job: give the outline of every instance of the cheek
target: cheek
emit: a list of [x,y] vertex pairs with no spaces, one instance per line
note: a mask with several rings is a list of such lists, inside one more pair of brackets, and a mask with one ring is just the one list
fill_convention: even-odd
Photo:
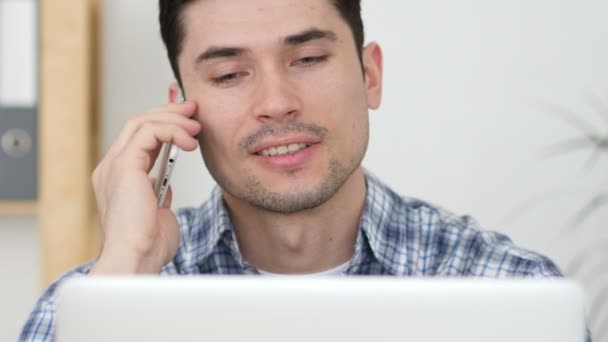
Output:
[[334,78],[341,81],[335,82],[328,86],[326,92],[319,96],[324,96],[324,100],[329,106],[327,111],[333,130],[335,134],[334,138],[338,140],[334,145],[338,154],[350,159],[349,162],[358,162],[367,147],[369,133],[367,100],[366,97],[364,81],[359,69],[345,75],[348,77]]
[[367,108],[366,101],[365,85],[359,64],[343,60],[334,64],[331,71],[315,79],[313,84],[307,84],[307,88],[314,92],[315,96],[320,102],[325,104],[331,115],[341,115],[353,116],[365,112]]
[[214,96],[212,101],[211,97],[197,101],[200,109],[196,119],[201,123],[202,129],[199,140],[205,153],[211,154],[220,153],[225,154],[224,152],[235,146],[235,141],[234,134],[238,129],[238,122],[239,113],[238,108],[233,108],[233,104],[238,101],[231,101],[221,100]]
[[315,112],[322,113],[321,120],[332,126],[333,129],[341,133],[342,138],[346,137],[350,134],[358,134],[362,129],[366,127],[368,113],[364,82],[360,73],[343,71],[345,72],[338,74],[330,75],[315,86],[308,87],[314,91],[311,95],[311,102],[316,104]]

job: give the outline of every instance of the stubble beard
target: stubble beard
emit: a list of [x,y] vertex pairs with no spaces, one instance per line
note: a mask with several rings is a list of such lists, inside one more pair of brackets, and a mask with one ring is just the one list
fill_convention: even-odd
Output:
[[[252,170],[244,170],[243,174],[249,174],[243,185],[238,186],[216,167],[218,165],[207,158],[204,152],[203,157],[208,169],[222,190],[235,198],[247,203],[253,207],[271,213],[286,215],[317,208],[324,204],[335,195],[349,178],[360,166],[367,147],[367,132],[365,133],[363,150],[345,165],[335,158],[331,158],[321,181],[314,185],[298,183],[298,171],[294,171],[288,175],[294,178],[294,185],[291,189],[281,192],[271,191],[265,183],[258,178]],[[241,149],[245,150],[255,142],[266,136],[279,133],[294,132],[307,132],[322,138],[327,134],[327,130],[319,126],[294,123],[290,123],[281,127],[268,127],[255,134],[250,136],[241,143]],[[205,147],[204,142],[199,138],[202,152]]]
[[273,213],[286,215],[316,208],[324,204],[335,195],[350,176],[356,168],[349,170],[342,165],[336,160],[332,160],[321,182],[312,188],[308,189],[300,185],[295,186],[287,192],[275,192],[271,191],[259,180],[253,176],[248,177],[245,188],[247,190],[242,194],[232,194],[250,204],[252,206],[265,211]]

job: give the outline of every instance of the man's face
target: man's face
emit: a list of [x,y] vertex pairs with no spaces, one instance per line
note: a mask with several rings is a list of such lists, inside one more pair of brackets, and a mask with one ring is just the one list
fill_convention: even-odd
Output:
[[350,28],[329,0],[203,0],[194,2],[185,9],[183,25],[185,34],[183,49],[178,61],[187,99],[198,103],[199,111],[197,118],[204,128],[199,138],[204,160],[211,174],[229,197],[272,212],[291,213],[319,206],[329,199],[360,165],[368,143],[368,105],[375,108],[379,103],[379,95],[370,100],[370,90],[366,83]]

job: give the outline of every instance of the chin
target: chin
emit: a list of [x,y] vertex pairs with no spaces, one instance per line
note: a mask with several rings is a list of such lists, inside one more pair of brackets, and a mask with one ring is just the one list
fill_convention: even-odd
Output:
[[236,197],[247,202],[253,206],[272,212],[287,214],[318,207],[333,197],[343,185],[351,174],[336,161],[324,169],[308,170],[301,170],[297,172],[266,175],[249,174],[244,186],[231,193]]
[[268,172],[262,172],[252,177],[258,180],[257,181],[267,189],[274,192],[285,192],[294,191],[298,189],[311,189],[320,186],[326,176],[319,171],[323,168],[311,169],[313,168],[295,168],[293,169],[287,169]]

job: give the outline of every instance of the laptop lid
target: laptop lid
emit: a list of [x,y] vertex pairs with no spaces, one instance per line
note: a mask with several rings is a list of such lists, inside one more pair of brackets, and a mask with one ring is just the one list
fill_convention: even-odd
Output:
[[57,337],[59,342],[134,341],[254,341],[276,342],[295,341],[441,341],[460,342],[483,341],[506,342],[583,342],[585,329],[582,290],[577,284],[564,280],[421,279],[388,277],[286,278],[238,276],[228,277],[201,276],[197,277],[136,277],[118,278],[86,277],[69,280],[58,290]]

